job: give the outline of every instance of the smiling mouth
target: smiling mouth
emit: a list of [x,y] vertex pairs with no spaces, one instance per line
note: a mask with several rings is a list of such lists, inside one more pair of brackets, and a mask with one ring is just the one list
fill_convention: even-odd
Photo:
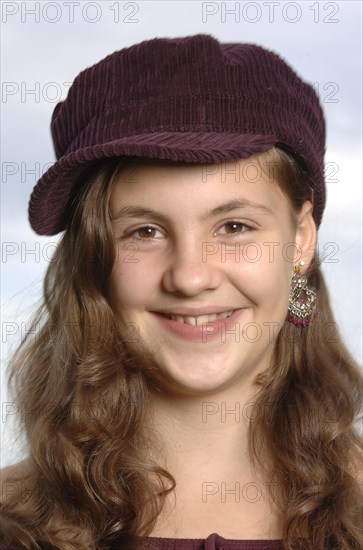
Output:
[[225,319],[231,316],[235,310],[228,311],[216,314],[203,315],[195,317],[191,316],[186,316],[174,314],[169,314],[159,313],[164,317],[170,320],[172,320],[182,324],[188,324],[194,326],[199,326],[207,323],[211,323],[216,321]]

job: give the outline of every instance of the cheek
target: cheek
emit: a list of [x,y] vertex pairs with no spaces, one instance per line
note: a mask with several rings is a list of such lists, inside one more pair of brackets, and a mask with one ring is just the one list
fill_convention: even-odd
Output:
[[111,274],[109,285],[109,297],[113,308],[118,312],[132,308],[138,308],[143,309],[150,299],[158,283],[160,275],[157,268],[156,262],[151,261],[147,262],[143,259],[130,246],[130,251],[117,257]]
[[291,263],[283,252],[285,250],[279,245],[273,249],[260,245],[256,245],[253,251],[251,246],[248,254],[244,253],[240,261],[234,264],[233,269],[233,279],[235,286],[239,288],[241,293],[250,301],[257,306],[275,313],[279,317],[283,317],[287,309],[292,267]]

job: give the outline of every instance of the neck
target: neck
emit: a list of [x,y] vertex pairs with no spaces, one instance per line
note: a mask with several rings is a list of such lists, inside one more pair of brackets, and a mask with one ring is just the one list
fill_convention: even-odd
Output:
[[193,395],[178,395],[155,390],[151,391],[151,414],[149,418],[150,426],[158,436],[159,448],[153,447],[152,458],[172,475],[176,482],[175,493],[169,494],[151,536],[204,538],[212,532],[219,532],[232,539],[267,539],[281,538],[281,526],[278,514],[273,506],[269,489],[271,480],[264,470],[250,458],[248,440],[249,428],[253,419],[252,405],[256,401],[258,388],[236,384],[227,389],[201,396]]
[[211,473],[221,473],[225,471],[242,471],[251,466],[251,462],[248,449],[248,432],[251,420],[253,403],[256,399],[257,388],[246,384],[243,388],[239,383],[219,391],[196,395],[190,395],[159,391],[151,388],[151,407],[150,426],[156,433],[162,446],[158,451],[164,459],[164,465],[172,474],[189,470],[195,470],[198,464],[204,464],[204,472],[208,468]]

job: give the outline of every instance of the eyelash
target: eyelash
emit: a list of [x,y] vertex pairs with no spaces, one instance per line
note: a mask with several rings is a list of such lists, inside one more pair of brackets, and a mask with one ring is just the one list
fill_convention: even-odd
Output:
[[[233,238],[237,237],[249,231],[253,230],[253,228],[245,223],[237,220],[228,220],[223,223],[221,227],[222,227],[229,224],[238,224],[244,227],[246,229],[245,230],[238,233],[227,235],[229,234],[226,234],[228,237]],[[131,232],[125,235],[124,237],[132,237],[133,234],[143,229],[150,228],[159,231],[158,229],[150,225],[145,225],[139,227],[135,229]],[[134,237],[135,239],[145,241],[152,241],[159,240],[156,238],[146,238]]]

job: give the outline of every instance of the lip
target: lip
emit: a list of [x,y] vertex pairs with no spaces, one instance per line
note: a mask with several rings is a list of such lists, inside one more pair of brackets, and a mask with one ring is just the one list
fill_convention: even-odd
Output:
[[228,311],[235,311],[241,309],[233,306],[223,306],[211,305],[198,308],[182,307],[169,308],[165,308],[158,310],[153,311],[153,313],[161,313],[169,315],[172,314],[176,315],[189,316],[197,317],[203,315],[209,315],[215,313],[220,313]]
[[[231,316],[225,319],[221,319],[201,324],[203,325],[194,326],[176,321],[171,319],[167,319],[162,313],[154,311],[150,312],[158,321],[162,327],[178,337],[186,340],[202,342],[207,342],[212,339],[214,340],[222,335],[227,330],[235,329],[236,322],[247,308],[242,308],[240,309],[235,309]],[[221,311],[229,311],[225,309]]]

